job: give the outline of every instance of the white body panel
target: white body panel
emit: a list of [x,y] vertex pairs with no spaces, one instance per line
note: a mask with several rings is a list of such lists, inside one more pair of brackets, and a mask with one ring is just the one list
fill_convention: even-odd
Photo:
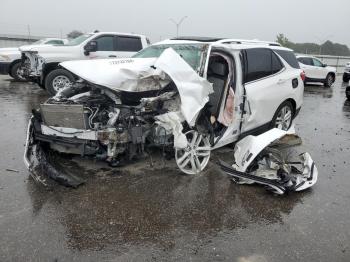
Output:
[[[296,103],[296,109],[301,107],[303,100],[304,85],[300,75],[301,70],[297,70],[291,67],[281,58],[284,65],[284,69],[276,74],[259,80],[248,83],[245,86],[247,94],[248,112],[246,116],[244,126],[243,124],[242,132],[248,131],[268,123],[272,120],[276,111],[281,104],[288,99],[293,99]],[[298,79],[298,86],[295,88],[292,87],[292,79]]]

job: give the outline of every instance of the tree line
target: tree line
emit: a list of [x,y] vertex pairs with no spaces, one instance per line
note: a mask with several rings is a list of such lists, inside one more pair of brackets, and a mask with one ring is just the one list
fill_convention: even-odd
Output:
[[321,54],[322,55],[348,56],[350,56],[350,50],[348,46],[343,44],[335,43],[331,41],[327,40],[327,41],[320,45],[315,43],[295,43],[291,41],[283,34],[278,34],[277,37],[276,41],[282,45],[283,46],[292,49],[297,53],[310,54],[317,55]]

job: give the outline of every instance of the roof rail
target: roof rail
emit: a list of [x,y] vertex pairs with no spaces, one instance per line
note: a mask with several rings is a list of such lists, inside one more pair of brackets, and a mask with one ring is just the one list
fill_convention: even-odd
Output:
[[222,40],[226,39],[225,38],[211,37],[189,36],[179,36],[181,37],[176,37],[169,39],[172,40],[186,40],[191,41],[208,42],[216,42]]
[[228,44],[261,44],[271,46],[282,46],[279,43],[275,42],[266,41],[254,40],[236,39],[224,39],[216,41],[217,43]]

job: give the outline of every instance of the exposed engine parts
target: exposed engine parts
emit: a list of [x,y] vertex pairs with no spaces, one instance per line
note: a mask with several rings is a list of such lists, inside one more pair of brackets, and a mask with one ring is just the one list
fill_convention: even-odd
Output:
[[[83,156],[95,154],[100,159],[104,159],[114,166],[123,158],[131,159],[137,154],[143,154],[146,146],[173,146],[172,133],[156,123],[154,116],[167,113],[169,109],[175,110],[179,108],[179,100],[177,92],[173,90],[173,85],[169,85],[157,94],[152,92],[141,98],[139,94],[122,94],[118,97],[93,86],[77,84],[62,91],[42,105],[39,110],[35,111],[32,118],[35,139],[55,150],[64,153],[78,153]],[[120,100],[126,100],[130,103],[120,104]]]

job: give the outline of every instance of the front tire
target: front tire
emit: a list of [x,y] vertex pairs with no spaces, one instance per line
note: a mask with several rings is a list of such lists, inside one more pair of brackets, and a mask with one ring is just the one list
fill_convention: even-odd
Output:
[[55,69],[49,73],[45,79],[45,87],[49,94],[53,96],[60,90],[70,85],[74,82],[74,77],[71,73],[64,69]]
[[335,80],[335,76],[334,78],[333,74],[328,74],[325,80],[324,85],[326,87],[331,87]]
[[292,103],[289,101],[284,101],[286,102],[282,103],[276,111],[276,112],[271,123],[271,128],[277,128],[286,131],[289,129],[292,123],[294,111]]
[[22,76],[21,71],[22,73],[21,66],[21,62],[16,62],[12,67],[11,69],[10,76],[14,78],[17,81],[23,82],[27,80]]

